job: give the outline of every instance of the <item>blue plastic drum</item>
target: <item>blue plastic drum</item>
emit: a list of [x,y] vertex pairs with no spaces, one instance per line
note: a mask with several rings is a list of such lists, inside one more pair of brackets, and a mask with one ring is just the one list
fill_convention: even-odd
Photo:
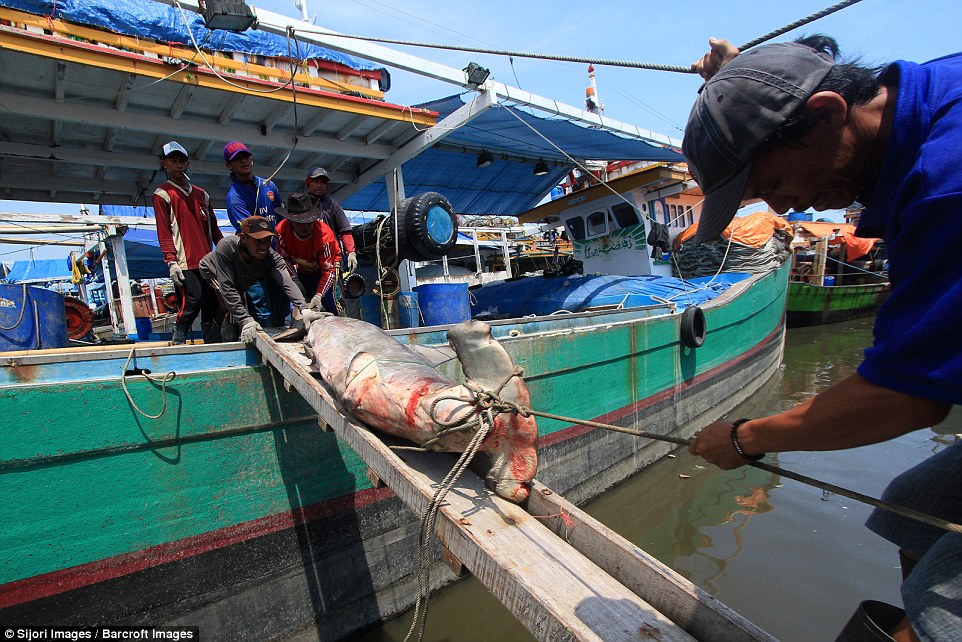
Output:
[[65,347],[69,344],[66,315],[63,296],[56,292],[37,287],[0,283],[0,351],[26,350]]
[[416,328],[420,326],[420,315],[418,297],[417,292],[400,292],[398,299],[399,313],[399,320],[402,328]]
[[467,283],[438,283],[422,285],[416,288],[418,295],[418,303],[425,326],[443,325],[454,324],[471,319],[471,311]]

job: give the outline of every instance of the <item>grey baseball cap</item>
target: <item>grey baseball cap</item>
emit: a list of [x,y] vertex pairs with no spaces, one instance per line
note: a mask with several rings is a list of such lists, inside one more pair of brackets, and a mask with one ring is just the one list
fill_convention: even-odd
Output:
[[791,115],[803,106],[834,65],[830,57],[799,43],[780,43],[760,46],[740,54],[727,64],[702,87],[690,114],[683,141],[683,152],[691,172],[705,196],[695,241],[700,243],[716,238],[732,220],[746,191],[752,159],[759,147],[781,127]]

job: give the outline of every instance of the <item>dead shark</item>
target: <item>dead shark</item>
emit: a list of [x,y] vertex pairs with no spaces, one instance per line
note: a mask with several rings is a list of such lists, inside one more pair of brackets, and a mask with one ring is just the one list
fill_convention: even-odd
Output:
[[[304,342],[315,369],[332,389],[344,408],[369,427],[406,439],[435,451],[463,452],[477,429],[438,436],[445,428],[443,424],[460,418],[477,419],[480,411],[473,403],[475,389],[498,391],[502,399],[528,407],[531,401],[524,381],[514,374],[514,365],[506,350],[492,337],[488,324],[477,321],[462,322],[449,330],[447,339],[461,363],[466,380],[465,385],[458,384],[440,373],[423,357],[371,324],[348,317],[320,316],[307,311],[304,317],[310,328]],[[527,499],[530,484],[537,470],[537,427],[535,419],[511,412],[497,414],[489,433],[480,444],[480,451],[489,453],[492,465],[486,477],[487,486],[504,498],[519,503]]]

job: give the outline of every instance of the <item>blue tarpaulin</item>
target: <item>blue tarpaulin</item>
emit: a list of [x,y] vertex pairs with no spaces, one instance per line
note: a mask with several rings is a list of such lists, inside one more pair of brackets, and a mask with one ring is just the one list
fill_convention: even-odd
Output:
[[654,305],[667,301],[675,303],[681,308],[691,305],[700,305],[724,292],[733,284],[749,277],[749,273],[724,273],[713,277],[703,277],[686,280],[661,276],[580,276],[547,278],[537,277],[488,285],[472,290],[472,316],[486,311],[499,316],[518,317],[531,314],[546,315],[562,310],[576,313],[595,306],[620,305],[626,308]]
[[[403,165],[405,190],[408,195],[437,190],[450,201],[456,212],[463,214],[516,215],[533,207],[562,180],[574,165],[558,148],[579,161],[591,159],[607,159],[682,162],[684,157],[678,152],[639,140],[625,138],[608,132],[591,129],[563,119],[540,118],[515,107],[501,105],[490,109],[444,139],[441,148],[428,149]],[[386,184],[382,178],[344,200],[344,207],[356,210],[388,211]],[[439,112],[439,121],[465,104],[461,96],[457,95],[417,106]],[[484,168],[477,167],[477,153],[481,150],[491,151],[495,162]],[[533,173],[534,161],[542,158],[549,163],[549,173],[539,176]],[[514,159],[521,157],[531,162],[519,162],[501,158],[502,153]]]
[[[202,16],[185,10],[183,15],[178,8],[147,0],[0,0],[0,5],[33,14],[106,29],[115,33],[155,39],[162,42],[178,43],[193,48],[191,34],[205,49],[268,56],[324,60],[337,63],[356,70],[383,70],[382,66],[356,57],[304,42],[297,43],[296,47],[284,37],[254,30],[237,33],[220,30],[211,31],[205,28]],[[189,26],[184,21],[185,15]]]
[[5,280],[10,283],[43,283],[53,281],[60,281],[71,278],[71,269],[67,258],[59,259],[37,259],[21,261],[15,261]]

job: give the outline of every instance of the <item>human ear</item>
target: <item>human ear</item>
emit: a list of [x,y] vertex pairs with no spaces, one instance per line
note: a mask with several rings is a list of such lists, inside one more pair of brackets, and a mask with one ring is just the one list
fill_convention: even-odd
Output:
[[839,128],[846,122],[848,113],[848,105],[845,99],[839,93],[828,91],[817,92],[808,98],[806,104],[807,108],[813,113],[817,115],[818,119],[825,122],[832,128]]

